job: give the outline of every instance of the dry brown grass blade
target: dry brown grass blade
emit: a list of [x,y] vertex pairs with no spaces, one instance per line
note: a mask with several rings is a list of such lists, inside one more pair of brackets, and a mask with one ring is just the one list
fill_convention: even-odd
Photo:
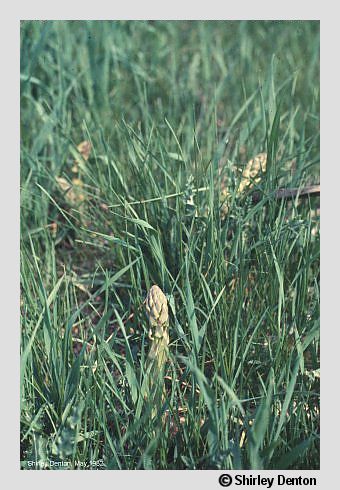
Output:
[[[274,198],[278,199],[291,198],[297,197],[305,198],[309,196],[320,196],[320,185],[311,185],[304,187],[300,188],[280,189],[276,190],[274,194]],[[260,192],[255,192],[252,197],[253,204],[259,202],[264,195]]]

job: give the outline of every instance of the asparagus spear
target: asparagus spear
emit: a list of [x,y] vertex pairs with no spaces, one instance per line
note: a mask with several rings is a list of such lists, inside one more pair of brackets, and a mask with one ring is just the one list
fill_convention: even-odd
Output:
[[168,334],[169,321],[167,300],[161,289],[157,285],[153,285],[149,291],[146,300],[146,310],[150,322],[149,337],[152,342],[147,358],[146,369],[146,375],[148,378],[148,383],[147,396],[153,405],[152,414],[152,418],[154,418],[165,396],[165,390],[163,376],[164,368],[168,355],[169,333]]

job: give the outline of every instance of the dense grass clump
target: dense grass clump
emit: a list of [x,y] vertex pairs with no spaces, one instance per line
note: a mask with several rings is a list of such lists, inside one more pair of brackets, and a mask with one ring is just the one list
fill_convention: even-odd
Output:
[[[21,31],[21,467],[36,468],[51,460],[72,468],[109,469],[319,469],[319,198],[314,195],[277,200],[274,192],[280,188],[299,188],[319,183],[319,22],[229,21],[23,21]],[[166,294],[169,311],[169,350],[163,378],[164,396],[156,409],[142,389],[150,343],[144,299],[154,283]],[[266,168],[242,192],[238,192],[244,165],[258,153],[267,153]]]

